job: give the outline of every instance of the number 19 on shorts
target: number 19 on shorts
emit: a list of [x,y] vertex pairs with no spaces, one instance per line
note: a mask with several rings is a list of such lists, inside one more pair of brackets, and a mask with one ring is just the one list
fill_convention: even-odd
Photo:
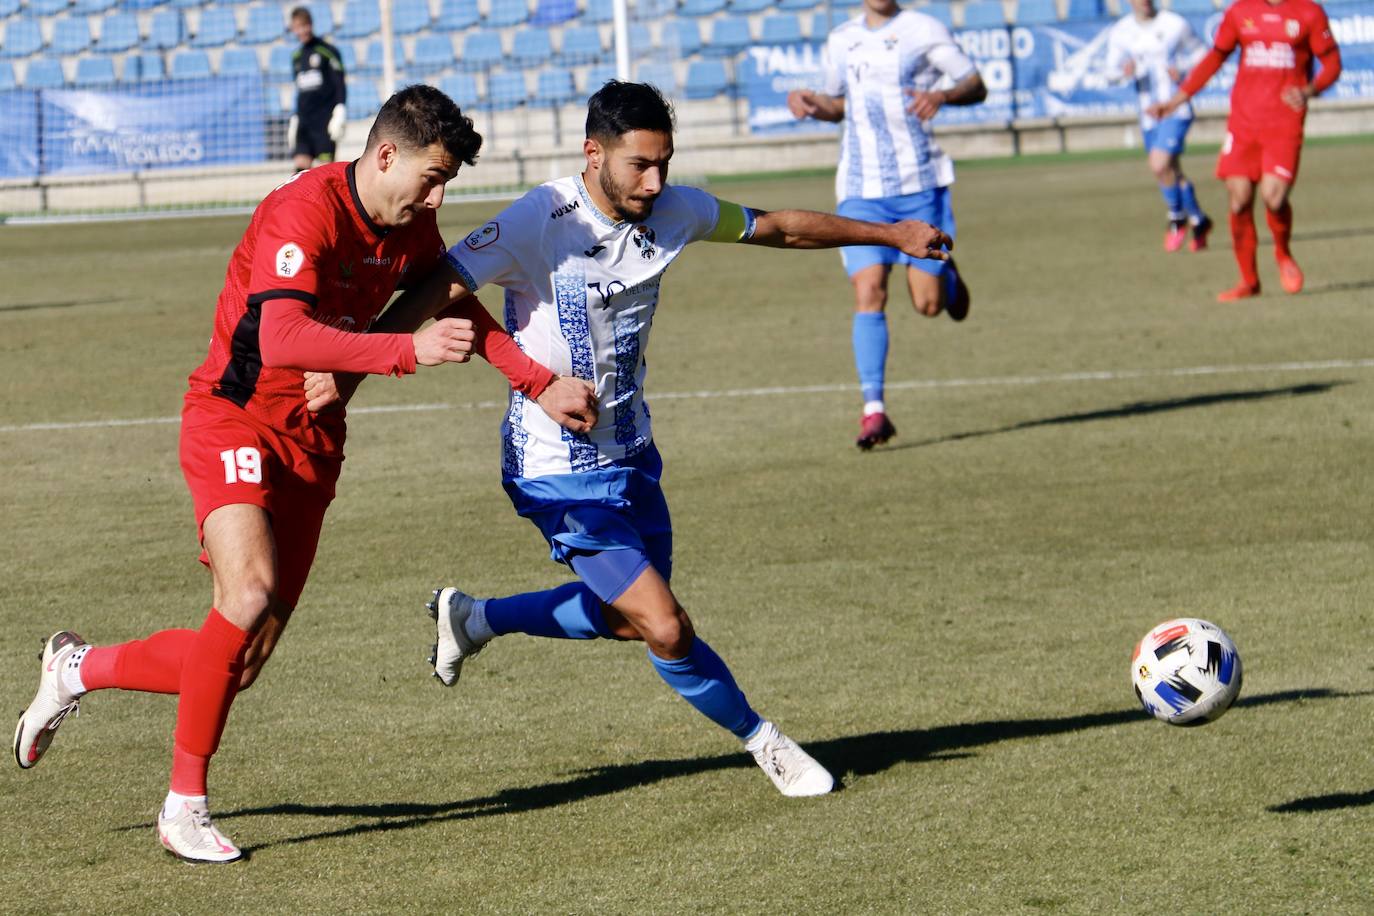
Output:
[[260,452],[256,447],[241,447],[236,449],[227,449],[221,452],[219,456],[224,466],[226,485],[240,482],[257,484],[262,482],[262,468]]

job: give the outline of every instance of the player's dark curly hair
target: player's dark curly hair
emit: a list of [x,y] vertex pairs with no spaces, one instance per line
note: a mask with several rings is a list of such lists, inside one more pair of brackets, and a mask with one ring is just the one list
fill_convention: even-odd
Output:
[[474,164],[482,144],[482,137],[474,128],[473,123],[446,94],[431,86],[419,84],[407,87],[393,94],[381,108],[368,136],[365,152],[372,152],[380,142],[387,139],[409,152],[423,149],[440,142],[456,160],[467,165]]
[[588,113],[586,123],[586,137],[601,141],[614,141],[630,131],[645,130],[672,134],[674,129],[674,111],[659,90],[651,84],[609,80],[588,99]]

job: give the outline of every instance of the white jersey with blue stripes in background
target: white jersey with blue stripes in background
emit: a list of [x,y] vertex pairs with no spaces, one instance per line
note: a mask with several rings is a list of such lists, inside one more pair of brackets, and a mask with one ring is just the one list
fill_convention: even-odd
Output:
[[[1134,61],[1134,80],[1138,94],[1142,129],[1148,130],[1156,126],[1158,120],[1145,113],[1148,105],[1168,101],[1177,91],[1178,83],[1170,77],[1170,66],[1184,75],[1207,50],[1184,16],[1162,9],[1150,19],[1141,21],[1132,14],[1125,16],[1113,25],[1108,35],[1105,69],[1108,75],[1114,78],[1120,77],[1126,60]],[[1170,117],[1188,120],[1194,118],[1191,106],[1185,102]]]
[[649,411],[644,399],[645,351],[663,274],[689,242],[701,240],[737,242],[753,234],[753,213],[693,187],[667,185],[645,221],[613,221],[596,208],[579,176],[555,180],[536,187],[450,249],[446,258],[473,291],[490,282],[505,287],[505,326],[528,356],[559,374],[583,379],[595,385],[600,412],[597,426],[587,435],[569,433],[521,394],[513,391],[503,429],[503,472],[506,477],[536,477],[592,471],[641,453],[652,441]]
[[931,91],[946,78],[957,83],[975,70],[974,64],[955,43],[949,29],[933,17],[905,9],[879,28],[869,29],[862,14],[836,27],[827,37],[824,94],[844,98],[846,106],[836,184],[837,198],[888,198],[949,186],[954,182],[953,163],[933,139],[929,126],[907,110],[907,90]]

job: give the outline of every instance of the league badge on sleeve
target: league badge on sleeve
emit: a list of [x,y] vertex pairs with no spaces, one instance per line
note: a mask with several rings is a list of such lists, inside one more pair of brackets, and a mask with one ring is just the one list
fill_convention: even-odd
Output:
[[474,231],[466,237],[464,244],[472,251],[478,250],[496,241],[500,235],[499,224],[492,220],[479,229]]
[[290,278],[296,275],[303,266],[305,261],[302,249],[294,243],[287,243],[278,250],[275,261],[277,275],[286,278]]

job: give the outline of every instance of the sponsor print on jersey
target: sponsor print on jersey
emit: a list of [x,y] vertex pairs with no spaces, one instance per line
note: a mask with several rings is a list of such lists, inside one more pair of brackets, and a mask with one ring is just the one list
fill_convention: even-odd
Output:
[[302,250],[296,243],[287,243],[278,250],[275,260],[277,276],[288,278],[294,277],[304,265],[305,258]]
[[466,237],[464,243],[471,251],[476,251],[489,245],[498,240],[500,235],[499,223],[492,220],[479,229],[474,231]]
[[1294,51],[1291,45],[1280,42],[1267,43],[1262,41],[1256,41],[1246,45],[1244,49],[1244,64],[1251,68],[1290,70],[1295,68],[1296,64]]

